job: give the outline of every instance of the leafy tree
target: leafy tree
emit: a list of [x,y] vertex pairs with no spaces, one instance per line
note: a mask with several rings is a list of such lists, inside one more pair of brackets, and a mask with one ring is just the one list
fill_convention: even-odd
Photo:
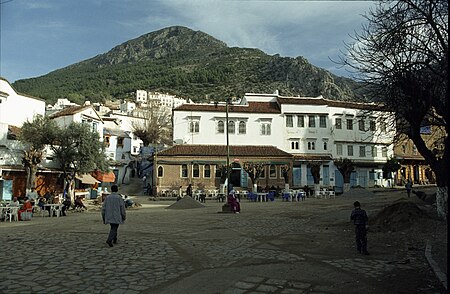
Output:
[[351,174],[354,170],[354,165],[353,161],[347,158],[337,158],[339,159],[334,159],[333,162],[336,167],[339,171],[343,177],[344,183],[344,192],[345,192],[349,191],[350,187],[350,182]]
[[248,174],[253,184],[253,192],[257,193],[257,187],[258,181],[262,174],[267,164],[268,163],[262,162],[244,162],[243,164],[243,168]]
[[[357,78],[364,82],[369,90],[369,94],[385,105],[386,109],[395,113],[396,117],[397,128],[411,139],[419,151],[436,175],[437,189],[437,210],[439,215],[446,218],[448,207],[448,190],[450,167],[450,141],[448,137],[449,131],[450,111],[448,91],[448,1],[432,0],[401,0],[396,2],[382,1],[365,16],[368,22],[362,29],[362,33],[354,35],[354,44],[347,44],[348,54],[342,61],[359,74]],[[428,146],[421,135],[421,128],[425,126],[431,127],[434,134],[439,134],[438,146]]]
[[107,159],[104,150],[104,146],[100,141],[98,133],[91,130],[87,124],[77,123],[71,123],[68,127],[62,128],[57,128],[52,138],[51,149],[62,170],[65,181],[64,191],[73,199],[73,185],[76,173],[83,174],[96,170],[107,171],[108,169]]
[[311,172],[314,182],[315,185],[318,185],[320,182],[320,171],[321,163],[317,162],[309,162],[308,165],[309,169],[310,167]]
[[45,153],[46,145],[50,143],[49,137],[50,138],[55,136],[53,134],[57,128],[55,122],[47,117],[36,115],[31,122],[28,120],[24,122],[21,128],[18,139],[24,146],[22,161],[27,175],[26,186],[27,189],[35,188],[35,181],[38,165],[40,164]]
[[171,117],[168,112],[165,108],[160,106],[155,103],[150,103],[148,107],[140,109],[134,113],[135,116],[140,118],[140,120],[134,120],[132,123],[133,134],[135,135],[143,141],[144,146],[148,146],[152,144],[161,145],[168,145],[172,144],[172,132]]
[[383,178],[387,179],[391,179],[391,177],[392,173],[397,171],[399,170],[401,166],[397,159],[393,157],[390,157],[384,165],[382,169],[383,171]]
[[284,164],[286,165],[281,166],[281,171],[286,184],[290,183],[289,182],[289,172],[291,168],[290,167],[288,164]]

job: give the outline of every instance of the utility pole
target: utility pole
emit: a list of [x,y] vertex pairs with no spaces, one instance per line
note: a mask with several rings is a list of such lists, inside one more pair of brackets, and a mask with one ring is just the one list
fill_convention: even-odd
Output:
[[229,132],[228,117],[229,109],[228,107],[230,98],[227,98],[226,101],[226,145],[227,159],[226,166],[227,176],[226,197],[227,197],[230,191],[229,192],[230,180],[230,161],[229,142]]

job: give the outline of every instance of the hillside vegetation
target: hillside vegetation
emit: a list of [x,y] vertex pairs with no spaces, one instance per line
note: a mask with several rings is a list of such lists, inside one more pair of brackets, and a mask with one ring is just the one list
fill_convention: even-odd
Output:
[[16,81],[13,85],[18,91],[40,97],[53,104],[58,98],[66,98],[79,104],[86,100],[101,102],[107,99],[118,99],[133,98],[137,89],[169,93],[198,102],[214,100],[223,100],[227,97],[242,97],[245,92],[272,93],[278,89],[282,95],[318,96],[322,94],[325,98],[340,100],[354,100],[357,84],[352,80],[336,76],[323,69],[314,66],[302,57],[292,58],[268,55],[257,49],[229,47],[224,43],[202,32],[176,26],[162,29],[123,43],[106,53],[55,71],[40,77]]

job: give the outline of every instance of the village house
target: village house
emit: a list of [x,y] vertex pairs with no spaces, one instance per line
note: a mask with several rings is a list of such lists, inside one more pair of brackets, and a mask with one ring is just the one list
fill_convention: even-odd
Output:
[[389,113],[381,112],[376,104],[370,104],[328,100],[321,97],[284,97],[277,94],[257,94],[249,93],[237,104],[194,104],[185,104],[173,109],[173,131],[174,143],[188,145],[226,145],[226,123],[228,119],[228,135],[229,145],[254,146],[271,146],[293,155],[292,186],[297,188],[314,184],[309,165],[313,162],[320,163],[320,186],[333,188],[338,192],[343,190],[343,178],[332,161],[338,158],[349,158],[355,163],[355,170],[351,176],[351,186],[372,187],[376,185],[382,186],[386,184],[382,177],[382,165],[394,154],[392,141],[395,131],[388,122],[392,117]]

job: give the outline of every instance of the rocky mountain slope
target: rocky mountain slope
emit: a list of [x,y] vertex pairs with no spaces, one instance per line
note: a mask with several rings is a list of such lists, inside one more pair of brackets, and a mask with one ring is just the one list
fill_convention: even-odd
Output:
[[314,66],[302,57],[293,58],[268,55],[257,49],[229,47],[223,42],[200,31],[194,31],[185,27],[176,26],[162,29],[139,37],[117,46],[108,52],[55,71],[40,77],[16,81],[13,85],[18,91],[40,97],[52,103],[58,98],[65,97],[74,102],[81,103],[87,100],[95,102],[110,99],[121,99],[134,97],[135,90],[140,89],[170,93],[197,101],[223,100],[227,97],[240,97],[247,92],[271,93],[278,89],[281,95],[323,96],[329,99],[350,100],[357,98],[355,94],[358,85],[352,80],[336,76],[325,70]]

